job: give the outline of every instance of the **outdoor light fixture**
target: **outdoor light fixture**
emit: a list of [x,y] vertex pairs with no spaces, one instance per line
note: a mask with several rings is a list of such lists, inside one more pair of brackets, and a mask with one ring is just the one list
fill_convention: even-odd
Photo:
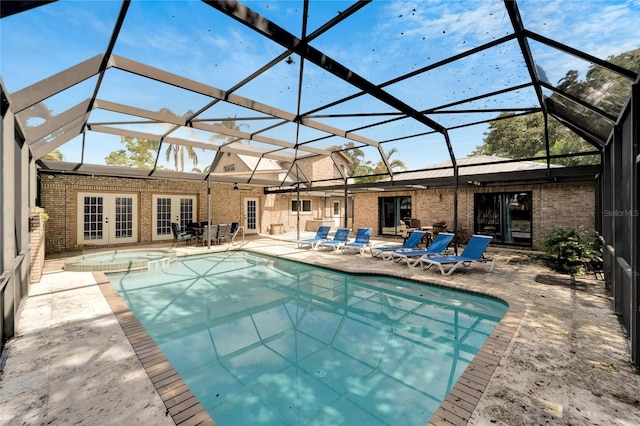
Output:
[[294,61],[290,55],[285,61],[286,63],[290,65],[294,63]]
[[239,188],[237,183],[234,183],[233,190],[238,190]]

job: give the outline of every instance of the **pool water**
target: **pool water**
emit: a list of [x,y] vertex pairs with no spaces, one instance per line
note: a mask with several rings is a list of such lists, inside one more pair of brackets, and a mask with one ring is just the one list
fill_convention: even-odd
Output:
[[218,425],[425,425],[507,310],[506,304],[491,298],[393,278],[369,275],[351,275],[295,262],[243,252],[231,252],[183,258],[172,264],[162,273],[132,272],[109,275],[110,280],[171,363]]

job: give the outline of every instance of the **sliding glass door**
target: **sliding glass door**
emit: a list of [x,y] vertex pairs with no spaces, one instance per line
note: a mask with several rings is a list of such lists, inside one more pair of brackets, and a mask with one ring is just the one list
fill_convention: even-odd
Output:
[[504,193],[474,193],[475,234],[489,235],[494,238],[493,242],[513,245],[532,246],[532,192],[506,192]]
[[402,196],[398,197],[379,197],[379,235],[402,235],[400,224],[402,220],[411,218],[411,196]]

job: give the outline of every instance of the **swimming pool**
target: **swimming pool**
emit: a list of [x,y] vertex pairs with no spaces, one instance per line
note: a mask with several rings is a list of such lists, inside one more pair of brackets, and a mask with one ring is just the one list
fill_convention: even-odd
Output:
[[426,424],[507,309],[506,304],[490,298],[392,278],[366,275],[350,275],[294,262],[242,252],[225,253],[183,258],[158,274],[134,272],[108,275],[112,283],[217,424],[221,425],[252,424]]

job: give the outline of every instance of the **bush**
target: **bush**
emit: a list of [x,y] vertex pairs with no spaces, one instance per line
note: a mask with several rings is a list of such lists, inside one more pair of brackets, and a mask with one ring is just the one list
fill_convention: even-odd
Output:
[[555,228],[542,240],[542,249],[548,254],[554,257],[554,262],[553,269],[559,272],[568,273],[573,276],[583,274],[585,263],[593,264],[602,261],[602,248],[596,235],[587,232],[583,226],[575,228]]

